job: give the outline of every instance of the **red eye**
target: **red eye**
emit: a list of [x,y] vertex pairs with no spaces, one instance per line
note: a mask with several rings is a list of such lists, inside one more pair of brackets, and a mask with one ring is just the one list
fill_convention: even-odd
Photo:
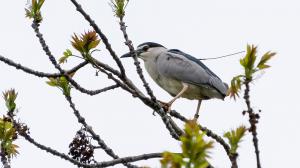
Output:
[[142,51],[147,51],[149,48],[149,46],[147,45],[142,48],[144,50]]

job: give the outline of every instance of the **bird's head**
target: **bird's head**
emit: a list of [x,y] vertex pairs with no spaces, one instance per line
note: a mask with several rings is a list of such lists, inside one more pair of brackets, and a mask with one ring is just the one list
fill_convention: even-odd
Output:
[[163,51],[167,49],[162,45],[157,43],[151,42],[146,42],[141,44],[140,44],[134,52],[130,52],[125,54],[124,55],[120,57],[122,58],[131,57],[136,53],[139,59],[140,58],[144,60],[144,61],[152,57],[154,57],[158,55]]

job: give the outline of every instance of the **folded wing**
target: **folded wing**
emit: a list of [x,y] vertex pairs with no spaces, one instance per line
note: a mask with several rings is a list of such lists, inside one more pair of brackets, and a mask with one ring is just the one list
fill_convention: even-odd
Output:
[[179,50],[171,49],[173,50],[168,50],[166,54],[161,54],[157,59],[157,69],[160,74],[170,78],[176,79],[184,82],[196,85],[203,87],[209,87],[213,88],[217,91],[223,96],[225,97],[228,88],[227,84],[223,83],[221,79],[199,60],[198,60],[192,56],[185,53]]

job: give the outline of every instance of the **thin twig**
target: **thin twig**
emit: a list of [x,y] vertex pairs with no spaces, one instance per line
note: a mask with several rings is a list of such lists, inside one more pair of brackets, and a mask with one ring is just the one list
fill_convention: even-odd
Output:
[[75,165],[84,167],[95,168],[106,167],[113,166],[119,164],[124,164],[137,161],[151,159],[156,158],[160,158],[162,157],[162,153],[152,153],[139,155],[135,156],[131,156],[115,159],[114,159],[110,161],[106,161],[98,162],[94,164],[85,164],[78,161],[74,159],[63,153],[61,153],[56,150],[41,144],[37,142],[31,137],[27,134],[25,133],[21,133],[23,134],[19,134],[23,137],[29,142],[38,148],[45,151],[50,153],[55,156],[57,156],[70,162],[74,164]]
[[[99,35],[106,47],[106,48],[110,53],[113,58],[120,68],[121,74],[122,75],[118,76],[122,81],[137,93],[138,94],[133,94],[134,97],[138,96],[144,103],[149,105],[151,104],[153,105],[153,101],[152,103],[148,101],[148,99],[144,97],[142,93],[129,81],[127,79],[125,72],[125,70],[120,60],[115,53],[111,47],[110,43],[108,41],[107,37],[103,34],[101,30],[91,18],[83,9],[79,3],[75,0],[71,0],[71,1],[75,6],[77,11],[81,13],[83,16],[90,24]],[[160,114],[162,116],[163,120],[171,134],[174,138],[178,139],[179,136],[177,135],[176,131],[172,128],[171,128],[175,123],[171,122],[169,122],[173,120],[171,118],[163,117],[167,114],[162,115]],[[157,104],[153,106],[151,108],[158,110],[157,106],[159,106],[158,103],[154,103]],[[148,83],[144,83],[144,87],[148,87]],[[156,100],[154,96],[151,97],[152,100]],[[151,94],[149,95],[153,95],[153,94],[149,92],[152,90],[146,90]],[[159,110],[161,109],[163,108],[159,108]],[[161,111],[165,113],[163,110]]]
[[[119,164],[124,164],[137,161],[151,159],[156,158],[160,158],[162,157],[162,153],[153,153],[145,154],[134,156],[125,157],[111,160],[112,161],[108,161],[98,162],[94,164],[85,164],[78,161],[74,159],[63,153],[58,152],[58,151],[51,148],[43,145],[37,142],[31,137],[27,134],[23,133],[21,134],[19,134],[23,137],[29,142],[38,148],[45,151],[50,153],[55,156],[57,156],[61,158],[70,162],[75,165],[88,168],[99,168],[113,166]],[[9,167],[4,167],[7,168],[11,168]]]
[[122,63],[117,55],[112,48],[111,45],[108,40],[106,36],[102,32],[100,28],[97,25],[94,20],[92,20],[90,16],[85,12],[79,3],[75,0],[71,0],[71,1],[75,6],[77,11],[81,13],[85,19],[86,20],[87,20],[100,37],[101,38],[103,43],[105,44],[106,48],[117,64],[120,70],[122,76],[125,76],[125,70],[122,64]]
[[[27,73],[38,77],[55,78],[63,76],[65,76],[64,74],[71,74],[75,72],[81,68],[88,64],[88,61],[85,61],[81,63],[69,70],[63,72],[65,73],[63,74],[61,73],[47,73],[36,71],[34,70],[17,63],[16,63],[13,61],[0,55],[0,61],[1,61],[11,66],[21,70]],[[101,89],[95,90],[89,90],[84,88],[78,84],[78,83],[71,79],[70,82],[75,88],[81,92],[92,96],[95,95],[99,94],[106,91],[114,89],[119,87],[120,86],[116,84],[116,85],[109,86]]]
[[153,93],[153,92],[145,78],[143,74],[142,68],[140,67],[140,63],[137,57],[137,54],[134,52],[135,50],[131,40],[130,40],[126,31],[126,26],[124,20],[123,22],[123,17],[120,17],[120,23],[119,21],[120,26],[120,30],[122,31],[125,41],[125,43],[128,47],[130,52],[134,53],[133,55],[134,63],[135,67],[136,65],[136,70],[138,75],[142,82],[145,89],[146,89],[147,93],[150,97],[152,102],[153,102],[154,106],[151,107],[154,109],[156,108],[156,112],[158,113],[165,124],[167,128],[170,132],[171,136],[176,139],[179,140],[179,138],[183,133],[183,132],[176,124],[166,113],[160,105],[157,100]]
[[73,159],[66,154],[58,152],[58,151],[46,146],[41,144],[37,142],[31,137],[28,134],[24,133],[22,133],[18,134],[25,138],[25,140],[26,140],[38,148],[45,151],[50,153],[55,156],[57,156],[70,162],[74,164],[74,165],[88,167],[88,165],[82,163],[74,159]]
[[[60,73],[50,73],[40,72],[24,66],[11,60],[0,55],[0,61],[1,61],[13,67],[14,67],[19,70],[19,69],[29,74],[36,75],[34,76],[41,77],[45,77],[50,78],[50,77],[54,78],[64,76]],[[69,70],[66,70],[66,73],[69,74],[76,72],[78,70],[86,65],[89,62],[85,61],[81,63]]]
[[[92,66],[93,65],[99,70],[104,73],[108,75],[109,78],[113,80],[118,84],[124,89],[131,93],[134,97],[137,97],[147,105],[153,109],[159,114],[170,133],[170,134],[174,139],[179,140],[179,135],[180,137],[183,133],[183,132],[176,124],[166,113],[160,105],[152,100],[150,100],[143,95],[139,91],[130,81],[126,76],[120,78],[125,82],[131,87],[129,88],[116,79],[111,75],[110,75],[98,65],[98,63],[93,59],[91,62]],[[131,89],[132,87],[133,89],[133,90]]]
[[133,95],[135,96],[136,94],[136,90],[129,87],[114,77],[112,73],[107,72],[105,69],[100,66],[95,62],[94,63],[94,59],[91,59],[89,62],[96,68],[101,72],[107,75],[108,79],[111,79],[112,80],[119,86],[123,89],[127,91]]
[[125,41],[125,43],[128,47],[130,52],[134,53],[133,55],[134,63],[135,67],[136,65],[136,70],[146,90],[148,94],[151,98],[151,100],[156,101],[156,97],[154,96],[153,92],[149,86],[149,85],[145,78],[143,74],[142,68],[140,67],[140,63],[137,57],[137,56],[136,52],[134,52],[135,50],[131,40],[130,40],[126,31],[126,26],[124,20],[123,22],[123,17],[120,17],[120,28],[123,34]]
[[144,154],[136,156],[132,156],[120,158],[109,161],[100,162],[93,165],[93,166],[98,167],[107,167],[112,166],[123,163],[121,164],[132,162],[143,160],[146,160],[156,158],[160,158],[162,157],[162,153],[150,153],[148,154]]
[[252,134],[253,138],[253,143],[255,150],[256,160],[257,164],[257,168],[261,168],[261,165],[259,153],[258,141],[257,134],[257,129],[256,124],[258,123],[259,115],[255,113],[251,107],[250,100],[250,94],[249,96],[250,89],[249,82],[250,84],[251,80],[246,78],[244,83],[246,88],[245,87],[244,95],[244,99],[247,106],[247,112],[249,116],[249,120],[250,124],[251,125],[249,130]]
[[[93,131],[92,127],[87,124],[84,117],[82,116],[81,115],[79,111],[75,108],[75,104],[72,101],[72,100],[71,96],[65,95],[65,97],[74,113],[79,123],[81,123],[92,136],[93,139],[97,141],[98,145],[110,156],[115,159],[117,159],[120,157],[114,153],[112,149],[107,146],[105,142],[101,139],[99,135],[98,135]],[[135,166],[130,164],[124,163],[125,166],[133,168],[137,166]]]
[[[80,115],[79,111],[76,109],[74,104],[72,101],[70,96],[65,95],[66,100],[69,102],[70,106],[73,110],[75,115],[77,118],[79,123],[81,123],[88,131],[91,135],[92,135],[93,139],[97,141],[99,145],[103,147],[103,149],[107,154],[115,159],[119,158],[113,151],[113,150],[108,147],[100,137],[100,136],[95,133],[90,126],[86,123],[84,118]],[[70,78],[68,74],[65,73],[65,72],[60,66],[57,62],[55,58],[52,54],[43,37],[39,30],[39,25],[38,23],[34,21],[32,25],[32,27],[34,30],[44,51],[49,58],[49,59],[56,69],[62,74],[64,74],[64,77],[75,87],[80,85],[75,82],[75,81]],[[136,167],[136,166],[129,164],[126,163],[125,166],[130,167]],[[73,84],[77,84],[76,86]]]
[[112,90],[116,88],[121,87],[117,84],[106,87],[102,88],[103,89],[93,90],[88,90],[82,87],[76,83],[71,84],[74,86],[74,84],[78,86],[76,86],[77,90],[79,90],[83,93],[85,93],[92,96],[95,95],[111,90]]
[[[64,74],[64,77],[77,89],[78,89],[80,85],[76,83],[73,79],[69,77],[69,75],[65,73],[65,72],[60,66],[57,62],[55,58],[52,54],[43,37],[39,30],[39,25],[38,23],[34,21],[32,25],[37,37],[39,38],[39,41],[43,49],[51,62],[55,67],[57,69],[61,72],[60,73]],[[136,91],[132,94],[136,97],[135,93],[138,93],[139,98],[145,103],[145,102],[149,105],[151,104],[153,109],[157,111],[160,110],[160,111],[165,114],[160,114],[165,124],[173,138],[177,139],[178,141],[179,137],[179,136],[176,131],[178,127],[174,131],[173,125],[175,124],[170,117],[167,117],[165,111],[160,107],[159,107],[158,103],[149,103],[148,99],[139,94],[141,93]],[[76,0],[71,0],[74,4],[76,7],[78,11],[84,15],[85,13],[85,18],[91,21],[91,25],[96,25],[92,27],[94,28],[98,28],[98,32],[95,30],[100,35],[104,37],[103,42],[106,43],[106,46],[108,50],[112,50],[109,43],[108,42],[105,35],[102,33],[98,27],[91,19],[83,10]],[[120,68],[121,70],[121,76],[123,73],[123,79],[127,79],[125,77],[125,70],[122,74],[122,68]],[[107,77],[114,77],[110,74],[108,74],[109,76]],[[130,92],[130,89],[127,89],[128,92]],[[123,88],[128,88],[129,87],[125,87]],[[122,85],[119,86],[121,86],[123,89]]]

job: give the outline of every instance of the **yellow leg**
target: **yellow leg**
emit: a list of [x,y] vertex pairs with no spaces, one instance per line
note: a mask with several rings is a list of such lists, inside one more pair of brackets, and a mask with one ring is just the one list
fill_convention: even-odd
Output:
[[199,112],[202,100],[200,99],[199,98],[198,103],[195,115],[194,114],[194,119],[196,122],[199,117]]
[[170,101],[167,103],[168,112],[171,111],[171,106],[174,102],[174,101],[180,97],[188,88],[188,84],[184,83],[182,83],[183,87],[181,91]]

